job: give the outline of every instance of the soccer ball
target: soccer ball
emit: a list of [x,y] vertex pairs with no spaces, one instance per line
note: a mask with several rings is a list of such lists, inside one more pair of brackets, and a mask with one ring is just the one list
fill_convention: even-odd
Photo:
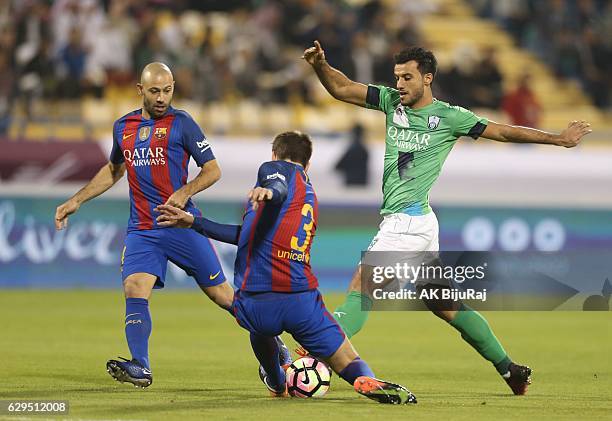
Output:
[[291,396],[303,398],[320,397],[324,396],[328,390],[330,385],[331,372],[325,364],[315,358],[309,357],[302,357],[293,362],[286,371],[286,379],[288,391]]

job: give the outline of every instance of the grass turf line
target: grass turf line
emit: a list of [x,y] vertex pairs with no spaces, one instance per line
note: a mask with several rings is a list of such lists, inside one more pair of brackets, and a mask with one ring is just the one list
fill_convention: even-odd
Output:
[[[612,419],[612,341],[610,312],[489,312],[486,316],[512,357],[534,368],[534,383],[526,397],[514,397],[490,364],[480,358],[451,327],[426,312],[373,312],[363,331],[354,338],[355,347],[379,377],[403,384],[416,394],[419,403],[415,406],[384,406],[358,396],[349,385],[334,374],[330,391],[322,400],[270,399],[257,377],[257,363],[250,349],[248,335],[226,312],[218,309],[200,292],[155,292],[151,304],[153,331],[150,350],[154,382],[150,388],[143,390],[113,381],[105,371],[105,361],[118,355],[129,357],[123,333],[124,301],[121,291],[29,291],[5,290],[0,293],[0,320],[4,321],[0,346],[0,399],[66,399],[70,401],[70,414],[62,419],[186,420],[191,419],[278,419],[292,417],[320,419],[396,418],[469,420],[510,419]],[[342,299],[342,294],[328,294],[325,299],[330,310]],[[0,416],[0,419],[15,420],[15,416]],[[285,338],[289,345],[293,345],[292,338]]]

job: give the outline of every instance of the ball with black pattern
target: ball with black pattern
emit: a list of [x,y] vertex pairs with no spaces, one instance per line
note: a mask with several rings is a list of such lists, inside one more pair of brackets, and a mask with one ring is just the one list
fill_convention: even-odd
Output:
[[309,356],[300,358],[292,363],[286,372],[286,380],[289,394],[295,397],[306,398],[321,397],[325,395],[330,387],[331,373],[328,367],[322,362]]

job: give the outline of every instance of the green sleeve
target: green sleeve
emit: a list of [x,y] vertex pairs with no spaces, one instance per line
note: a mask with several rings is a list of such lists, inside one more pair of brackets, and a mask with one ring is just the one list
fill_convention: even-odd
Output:
[[394,100],[394,96],[398,96],[396,90],[384,86],[376,85],[368,85],[368,94],[366,100],[366,108],[379,110],[385,113],[389,113],[387,112],[394,109],[393,104]]
[[450,115],[451,119],[451,124],[453,136],[459,137],[468,135],[473,128],[479,123],[485,126],[488,124],[488,120],[475,114],[471,111],[459,106],[451,106],[452,111]]

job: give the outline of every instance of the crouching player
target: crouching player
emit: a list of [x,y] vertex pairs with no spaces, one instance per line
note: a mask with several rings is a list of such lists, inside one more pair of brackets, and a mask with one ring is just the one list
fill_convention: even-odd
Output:
[[326,308],[310,265],[310,252],[317,222],[317,201],[315,193],[306,173],[312,152],[312,142],[306,134],[294,131],[278,134],[273,143],[272,161],[260,165],[256,186],[248,194],[253,206],[248,206],[241,226],[220,224],[167,205],[158,206],[156,210],[162,213],[157,220],[161,226],[189,227],[208,237],[238,245],[238,250],[235,265],[235,284],[240,286],[233,303],[234,313],[239,324],[249,332],[253,350],[265,372],[262,379],[273,396],[287,396],[285,374],[278,357],[283,348],[275,337],[286,331],[312,355],[328,363],[337,374],[352,385],[358,393],[381,403],[397,404],[416,403],[416,397],[403,386],[377,379],[367,363],[361,359],[342,330]]

